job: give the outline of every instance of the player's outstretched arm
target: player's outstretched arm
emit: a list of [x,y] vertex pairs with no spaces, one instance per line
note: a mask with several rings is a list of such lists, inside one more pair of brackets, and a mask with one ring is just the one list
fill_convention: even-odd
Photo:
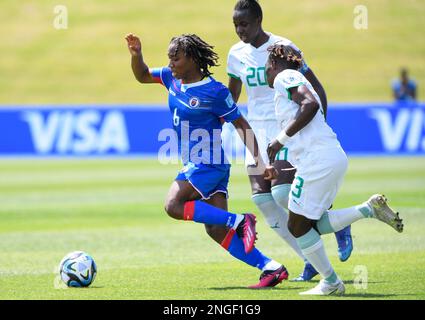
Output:
[[256,168],[250,168],[257,171],[255,172],[250,172],[250,174],[257,175],[264,175],[266,180],[271,180],[276,178],[278,174],[273,166],[266,166],[263,160],[259,151],[258,143],[254,132],[244,117],[240,115],[240,117],[232,122],[245,145],[248,149],[256,162]]
[[233,100],[237,103],[239,99],[241,93],[242,87],[242,81],[238,79],[232,78],[234,77],[229,77],[228,88],[231,93]]
[[146,64],[143,59],[141,42],[139,38],[134,34],[130,33],[130,34],[126,35],[125,40],[126,38],[128,48],[131,55],[131,66],[134,74],[137,80],[142,83],[154,83],[156,82],[149,71],[149,67]]

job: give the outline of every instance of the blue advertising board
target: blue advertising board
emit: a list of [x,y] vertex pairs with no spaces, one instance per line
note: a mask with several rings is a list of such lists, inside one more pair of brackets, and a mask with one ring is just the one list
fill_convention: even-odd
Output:
[[[172,116],[166,106],[111,105],[100,106],[92,105],[70,106],[0,106],[0,156],[109,156],[156,155],[167,140],[167,135],[172,127]],[[425,155],[425,103],[410,105],[376,104],[334,104],[329,106],[328,122],[336,133],[345,151],[350,155]],[[225,136],[233,135],[227,126]]]
[[327,120],[329,124],[337,134],[340,142],[343,147],[348,154],[413,155],[425,155],[425,104],[418,104],[410,105],[406,104],[398,105],[372,104],[352,105],[342,104],[332,106],[329,110]]

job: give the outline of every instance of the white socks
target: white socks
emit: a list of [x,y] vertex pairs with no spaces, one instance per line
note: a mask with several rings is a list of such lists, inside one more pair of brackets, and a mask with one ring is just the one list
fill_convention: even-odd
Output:
[[289,246],[293,249],[304,262],[306,261],[299,247],[295,237],[290,233],[287,226],[288,220],[288,215],[283,208],[279,207],[274,200],[270,193],[264,193],[260,194],[256,194],[251,197],[265,218],[268,224],[281,238],[287,242]]
[[296,239],[304,255],[308,260],[324,279],[333,284],[336,280],[336,275],[334,271],[326,254],[323,242],[316,230],[312,229],[308,233]]
[[273,260],[269,261],[263,268],[262,271],[274,271],[278,269],[280,266],[281,268],[281,264]]
[[320,233],[323,234],[337,232],[350,225],[360,219],[367,218],[372,216],[372,212],[370,207],[365,203],[357,206],[348,208],[336,210],[332,210],[327,212],[323,214],[321,218],[317,223],[317,227]]

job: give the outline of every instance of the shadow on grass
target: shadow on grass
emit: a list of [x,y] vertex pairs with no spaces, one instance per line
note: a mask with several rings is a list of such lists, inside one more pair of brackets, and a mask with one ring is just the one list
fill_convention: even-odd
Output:
[[63,289],[78,290],[86,290],[97,289],[101,289],[105,287],[103,286],[95,286],[91,285],[87,287],[66,287]]
[[[369,281],[366,283],[370,284],[385,283],[389,282],[387,281]],[[352,285],[354,284],[354,281],[352,280],[343,280],[344,284],[347,285],[347,284]],[[303,283],[319,283],[320,280],[312,280],[305,282],[300,282]]]
[[386,298],[404,296],[418,296],[414,294],[382,294],[364,293],[355,293],[353,294],[346,294],[342,296],[342,298],[346,297],[359,298]]
[[[393,298],[401,296],[410,296],[414,297],[418,295],[414,294],[386,294],[364,293],[347,293],[342,296],[324,296],[321,298],[330,298],[335,299],[342,298],[340,299],[349,298],[356,298],[375,299],[380,298],[384,299]],[[245,287],[222,287],[220,288],[216,287],[212,287],[207,290],[223,291],[232,290],[250,290],[265,291],[263,290],[270,291],[279,291],[300,290],[304,290],[307,288],[293,287],[277,287],[258,289],[252,289]]]
[[221,288],[215,287],[211,287],[213,288],[208,288],[208,290],[222,291],[231,290],[240,290],[259,291],[269,290],[278,291],[298,290],[302,289],[303,288],[297,287],[270,287],[258,289],[254,289],[246,287],[219,287]]

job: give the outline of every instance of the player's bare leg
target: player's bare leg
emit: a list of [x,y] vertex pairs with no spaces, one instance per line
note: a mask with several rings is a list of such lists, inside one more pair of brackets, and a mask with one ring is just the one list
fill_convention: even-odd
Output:
[[[220,244],[224,248],[234,257],[254,267],[258,268],[263,272],[260,278],[260,282],[251,288],[259,288],[275,286],[283,280],[288,278],[288,274],[285,267],[277,262],[265,256],[253,245],[250,250],[246,250],[246,245],[247,231],[252,225],[252,221],[245,218],[251,216],[250,214],[240,215],[231,214],[227,212],[227,202],[226,195],[220,192],[213,195],[209,200],[203,201],[198,201],[202,197],[193,187],[189,182],[177,180],[173,182],[168,193],[165,208],[167,213],[172,217],[176,219],[192,220],[196,222],[204,223],[206,230],[210,237]],[[255,233],[255,229],[251,228],[251,235]],[[216,217],[207,216],[208,212]],[[232,219],[233,223],[229,225],[228,222]]]
[[[170,217],[180,220],[191,220],[208,225],[216,225],[221,226],[225,229],[232,228],[237,231],[244,243],[245,249],[248,254],[254,247],[256,238],[255,223],[255,216],[252,214],[234,214],[200,200],[202,197],[199,193],[188,181],[182,180],[177,180],[172,183],[168,193],[165,206],[165,210]],[[214,201],[222,207],[227,207],[223,202],[222,197],[218,193],[213,196]],[[223,233],[224,231],[219,232]]]
[[[288,227],[287,201],[290,189],[296,170],[286,161],[277,160],[272,164],[279,172],[278,178],[272,181],[266,180],[260,175],[249,174],[252,192],[252,199],[264,216],[268,225],[293,249],[302,260],[305,266],[303,271],[300,276],[295,280],[300,281],[308,281],[318,274],[301,252],[295,237],[289,232]],[[248,173],[252,172],[252,168],[248,167]],[[285,168],[292,168],[289,170],[281,171]]]
[[186,181],[174,181],[171,186],[168,192],[166,199],[165,206],[165,210],[169,216],[175,219],[180,220],[184,220],[184,206],[187,201],[192,201],[201,199],[200,194]]
[[[288,216],[284,209],[280,207],[273,197],[271,189],[272,185],[270,181],[264,179],[263,175],[257,175],[249,174],[249,176],[252,192],[252,199],[262,213],[268,225],[294,250],[303,261],[305,260],[296,242],[296,239],[292,236],[287,227]],[[291,183],[293,179],[293,173],[286,174],[280,174],[278,178],[280,183],[283,179],[287,182]],[[252,172],[251,171],[250,167],[248,167],[248,173]],[[276,161],[278,167],[280,161]]]
[[[291,185],[295,175],[296,169],[291,166],[289,162],[280,160],[273,163],[273,165],[278,171],[280,173],[277,179],[272,181],[272,185],[271,190],[273,197],[278,204],[286,210],[288,210],[289,193],[291,189]],[[338,230],[335,234],[338,246],[338,258],[343,262],[348,260],[353,249],[353,245],[351,233],[351,226],[349,225],[342,230]],[[307,263],[302,274],[297,278],[292,281],[302,281],[309,280],[314,277],[317,273],[312,266]]]

